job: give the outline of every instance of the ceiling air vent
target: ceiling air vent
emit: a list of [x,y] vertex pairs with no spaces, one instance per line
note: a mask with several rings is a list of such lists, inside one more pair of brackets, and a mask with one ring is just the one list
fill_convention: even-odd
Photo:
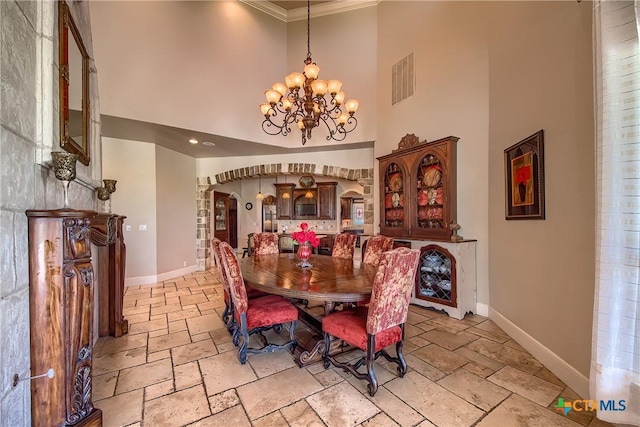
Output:
[[407,56],[392,66],[392,105],[393,105],[405,99],[414,94],[415,81],[414,64],[414,53],[412,53]]

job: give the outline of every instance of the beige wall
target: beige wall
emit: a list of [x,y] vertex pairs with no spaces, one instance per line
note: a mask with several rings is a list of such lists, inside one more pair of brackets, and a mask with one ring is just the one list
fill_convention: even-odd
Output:
[[[153,144],[109,138],[103,138],[103,173],[105,178],[118,180],[117,191],[112,194],[112,212],[126,216],[125,226],[130,225],[132,231],[124,231],[124,237],[127,247],[126,268],[125,275],[127,279],[138,277],[155,276],[158,270],[157,259],[157,235],[156,164],[156,146]],[[140,231],[139,225],[147,225],[147,231]]]
[[196,252],[196,186],[196,159],[156,145],[156,187],[157,253],[157,268],[160,273],[174,271],[186,267],[195,266]]
[[[491,307],[547,347],[586,377],[589,373],[592,316],[595,276],[595,214],[594,135],[592,85],[591,7],[589,3],[561,2],[499,2],[491,6],[490,61],[490,129],[489,166]],[[546,221],[505,221],[504,216],[504,169],[503,150],[540,129],[545,130]]]
[[[478,239],[478,302],[491,305],[491,312],[517,329],[559,361],[569,371],[575,370],[585,380],[589,373],[592,309],[594,286],[594,166],[591,55],[591,7],[573,2],[381,2],[378,7],[378,116],[386,119],[379,121],[375,155],[388,154],[406,133],[414,133],[422,139],[432,140],[452,134],[461,138],[458,144],[458,213],[462,236]],[[547,219],[543,221],[505,221],[504,216],[504,175],[503,150],[540,129],[545,129],[545,152]],[[394,106],[390,105],[390,65],[412,52],[416,53],[416,94]]]

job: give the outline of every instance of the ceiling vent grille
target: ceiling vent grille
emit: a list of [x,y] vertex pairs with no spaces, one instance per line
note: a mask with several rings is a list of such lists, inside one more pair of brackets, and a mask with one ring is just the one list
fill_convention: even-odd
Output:
[[415,86],[414,59],[414,53],[413,52],[392,66],[392,105],[393,105],[413,95]]

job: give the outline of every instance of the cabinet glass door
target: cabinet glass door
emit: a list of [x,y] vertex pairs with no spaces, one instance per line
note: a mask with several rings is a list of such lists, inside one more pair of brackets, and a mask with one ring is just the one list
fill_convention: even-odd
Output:
[[225,201],[221,198],[216,200],[214,208],[215,218],[215,231],[223,231],[227,229],[227,225],[226,208]]
[[416,276],[416,288],[415,297],[421,299],[436,302],[440,304],[457,307],[456,292],[455,259],[446,249],[436,245],[429,245],[421,249],[421,254],[419,264],[419,270]]
[[391,163],[387,168],[384,175],[384,226],[390,228],[400,228],[405,227],[405,219],[404,215],[405,197],[404,178],[402,170],[396,163]]
[[428,154],[421,159],[417,172],[415,179],[417,189],[416,222],[417,229],[445,229],[444,218],[444,202],[443,169],[441,161],[435,154]]

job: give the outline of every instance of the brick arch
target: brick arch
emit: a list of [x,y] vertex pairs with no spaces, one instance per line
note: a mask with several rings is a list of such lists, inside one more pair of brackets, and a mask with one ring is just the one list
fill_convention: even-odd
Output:
[[338,178],[357,182],[363,186],[363,196],[365,208],[365,231],[369,228],[373,233],[373,168],[361,169],[352,169],[336,166],[311,164],[307,163],[272,163],[243,167],[222,172],[214,176],[215,184],[210,177],[197,177],[197,235],[196,239],[197,261],[198,270],[203,271],[212,267],[212,256],[210,252],[210,245],[213,234],[211,228],[210,218],[211,204],[211,191],[218,185],[239,180],[287,174],[301,175],[306,174],[328,178]]

